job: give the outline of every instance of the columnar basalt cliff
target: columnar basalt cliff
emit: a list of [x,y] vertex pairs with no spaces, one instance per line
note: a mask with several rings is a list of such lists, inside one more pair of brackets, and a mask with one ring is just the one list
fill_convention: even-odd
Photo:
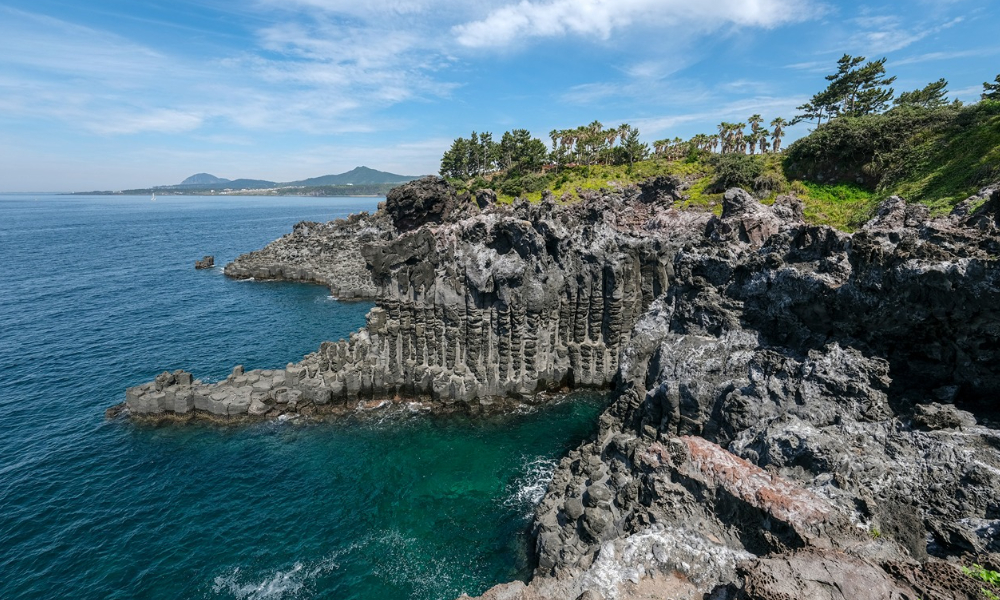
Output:
[[[315,248],[328,248],[344,239],[343,229],[375,231],[360,248],[376,288],[377,306],[367,315],[367,326],[347,340],[323,344],[319,350],[277,374],[251,370],[210,386],[179,375],[164,374],[159,381],[129,389],[126,402],[133,415],[208,414],[218,417],[273,416],[290,412],[338,411],[355,406],[359,401],[400,398],[425,399],[441,404],[481,407],[510,398],[529,401],[539,392],[581,387],[608,388],[618,369],[618,358],[635,324],[655,298],[668,287],[674,248],[704,226],[708,215],[678,212],[668,206],[677,182],[662,180],[644,192],[635,189],[569,206],[558,206],[551,198],[537,205],[522,202],[512,207],[496,206],[489,197],[482,200],[483,209],[439,180],[425,178],[390,196],[378,217],[357,217],[323,227],[305,223],[261,253],[249,255],[233,264],[275,261],[286,279],[302,258],[308,265],[323,260]],[[699,223],[675,228],[674,223]],[[392,218],[393,232],[384,223]],[[378,229],[365,223],[382,222]]]
[[533,582],[501,585],[482,596],[507,600],[645,598],[855,599],[978,598],[979,586],[947,560],[1000,561],[1000,441],[993,398],[1000,379],[1000,191],[988,188],[942,218],[892,197],[863,229],[852,235],[803,223],[801,204],[788,196],[766,207],[742,190],[727,191],[721,217],[671,208],[681,191],[673,179],[591,196],[576,204],[539,203],[496,206],[491,195],[460,196],[440,180],[425,179],[399,189],[375,218],[390,223],[360,248],[378,299],[365,327],[346,341],[330,343],[283,371],[242,371],[217,384],[204,385],[179,371],[127,392],[131,415],[214,415],[231,419],[351,409],[362,399],[425,399],[433,406],[481,409],[502,398],[530,399],[537,392],[579,386],[612,387],[612,403],[601,417],[598,434],[560,461],[534,524],[538,564]]
[[736,190],[727,193],[723,217],[710,223],[703,242],[676,253],[672,285],[637,324],[622,356],[614,403],[602,417],[599,435],[561,461],[536,517],[538,569],[531,587],[508,586],[487,594],[515,598],[630,597],[652,575],[666,576],[676,586],[670,597],[755,598],[979,598],[979,585],[942,560],[972,556],[996,566],[1000,540],[1000,434],[994,427],[1000,335],[999,191],[989,190],[959,206],[951,216],[929,220],[926,208],[890,198],[866,227],[853,235],[797,223]]

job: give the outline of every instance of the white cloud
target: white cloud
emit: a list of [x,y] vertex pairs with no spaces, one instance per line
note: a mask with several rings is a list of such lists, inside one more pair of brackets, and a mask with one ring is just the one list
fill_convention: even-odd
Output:
[[730,25],[737,26],[772,27],[815,17],[820,8],[808,0],[718,0],[710,2],[693,2],[687,0],[522,0],[516,4],[509,4],[490,12],[485,18],[455,26],[453,30],[460,45],[477,48],[500,47],[532,37],[552,37],[576,35],[607,39],[617,30],[636,25],[676,26],[681,24],[706,32]]
[[899,66],[933,61],[950,60],[965,58],[978,58],[996,55],[1000,52],[1000,48],[983,48],[971,50],[959,51],[943,51],[926,53],[905,58],[893,61],[893,66]]
[[853,23],[863,29],[852,37],[851,44],[856,47],[862,48],[866,55],[875,54],[885,54],[900,50],[933,35],[962,23],[965,19],[959,16],[941,24],[928,27],[919,27],[915,28],[905,25],[902,18],[895,16],[865,16],[853,20]]

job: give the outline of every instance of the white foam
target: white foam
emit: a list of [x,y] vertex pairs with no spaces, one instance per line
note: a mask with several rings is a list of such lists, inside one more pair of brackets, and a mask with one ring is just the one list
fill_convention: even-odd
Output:
[[296,597],[320,577],[339,568],[339,557],[356,549],[358,545],[352,545],[342,550],[337,551],[323,559],[311,564],[296,562],[288,570],[277,570],[270,574],[264,574],[262,579],[246,574],[239,566],[232,570],[229,574],[215,577],[213,584],[213,592],[217,594],[227,594],[238,600],[279,600]]
[[557,463],[554,459],[539,457],[526,457],[524,465],[524,475],[514,480],[513,488],[504,501],[505,506],[522,509],[525,516],[531,516],[537,506],[543,498],[552,479]]
[[213,588],[214,593],[228,593],[239,600],[254,600],[277,599],[289,597],[301,591],[305,585],[302,573],[304,566],[300,563],[296,563],[289,571],[279,571],[259,582],[241,582],[241,570],[237,567],[230,575],[215,577]]

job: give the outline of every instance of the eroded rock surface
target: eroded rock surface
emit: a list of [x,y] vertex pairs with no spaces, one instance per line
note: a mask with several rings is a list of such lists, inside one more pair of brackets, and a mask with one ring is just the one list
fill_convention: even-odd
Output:
[[[404,211],[399,205],[406,197],[425,207],[431,190],[444,186],[451,190],[448,206],[458,201],[448,184],[423,179],[393,191],[393,210],[372,217],[364,215],[326,225],[299,224],[294,232],[260,252],[241,257],[240,266],[227,266],[227,273],[257,273],[245,265],[277,260],[283,267],[258,267],[292,279],[313,279],[325,260],[353,240],[374,284],[377,306],[367,316],[367,326],[346,340],[324,343],[318,351],[286,369],[282,380],[257,396],[272,417],[289,411],[276,400],[278,386],[298,395],[299,408],[330,410],[372,400],[406,398],[484,406],[511,398],[530,401],[539,393],[584,387],[608,388],[618,370],[618,359],[637,321],[670,283],[674,250],[701,235],[710,214],[673,211],[669,201],[651,201],[635,188],[564,207],[552,201],[501,206],[486,201],[484,211],[471,199],[402,234],[388,233],[387,213],[403,231],[412,226],[413,205]],[[173,413],[170,403],[147,401],[147,395],[165,393],[148,385],[131,389],[127,401],[133,414]],[[236,382],[226,381],[191,393],[227,396],[218,401],[241,415],[250,413]],[[179,384],[173,394],[187,397],[189,391]],[[359,231],[368,231],[369,238],[354,239]],[[337,268],[345,268],[345,259],[338,254]]]
[[275,415],[398,398],[417,398],[438,406],[488,406],[502,398],[529,398],[537,392],[580,386],[612,387],[614,400],[601,418],[598,434],[561,460],[534,522],[538,566],[531,584],[506,584],[488,592],[485,598],[754,598],[973,598],[979,588],[952,563],[976,559],[996,566],[1000,544],[1000,449],[995,400],[1000,384],[1000,191],[990,188],[960,205],[951,216],[931,219],[927,209],[891,197],[864,228],[853,235],[802,223],[802,206],[791,196],[766,207],[741,190],[727,191],[720,217],[671,208],[681,191],[671,180],[586,197],[581,203],[498,206],[490,195],[431,197],[443,182],[424,180],[397,195],[386,227],[359,247],[378,299],[364,329],[278,372],[238,372],[219,384],[204,386],[185,373],[167,373],[128,394],[132,414],[178,414]]
[[325,284],[336,298],[347,300],[374,299],[376,290],[360,250],[363,245],[392,239],[397,234],[391,221],[382,211],[375,214],[361,213],[327,223],[301,222],[295,225],[292,232],[259,250],[242,255],[226,266],[224,271],[226,275],[237,279],[278,280]]
[[[602,417],[597,439],[570,453],[560,464],[536,519],[539,564],[535,580],[582,581],[610,543],[647,535],[651,524],[720,542],[723,547],[760,558],[703,552],[677,565],[653,567],[699,581],[699,589],[715,598],[964,598],[970,580],[942,559],[990,555],[1000,549],[1000,438],[994,428],[1000,312],[1000,266],[996,261],[998,195],[992,191],[978,211],[930,220],[924,207],[910,207],[896,197],[885,202],[874,220],[853,236],[822,227],[786,224],[798,213],[787,201],[768,210],[743,193],[729,192],[722,217],[708,225],[705,241],[676,253],[672,284],[637,324],[621,358],[615,402]],[[951,576],[934,587],[926,573]],[[610,598],[621,590],[605,586],[599,591]]]

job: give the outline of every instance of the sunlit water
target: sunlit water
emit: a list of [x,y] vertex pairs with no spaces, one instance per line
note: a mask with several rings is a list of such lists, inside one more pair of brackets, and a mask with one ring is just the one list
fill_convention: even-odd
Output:
[[[146,381],[164,369],[184,368],[204,379],[220,379],[235,365],[276,368],[360,327],[371,304],[337,302],[320,286],[232,281],[221,275],[221,265],[280,236],[299,220],[323,221],[376,207],[377,199],[166,197],[157,198],[0,195],[0,454],[0,598],[324,598],[435,599],[480,592],[496,582],[526,576],[530,569],[528,529],[532,507],[541,498],[557,458],[592,432],[602,399],[584,394],[536,411],[485,419],[419,416],[402,412],[324,424],[269,423],[246,427],[188,426],[154,427],[104,421],[104,408],[122,401],[125,387]],[[216,255],[217,270],[194,271],[192,261],[206,254]]]

